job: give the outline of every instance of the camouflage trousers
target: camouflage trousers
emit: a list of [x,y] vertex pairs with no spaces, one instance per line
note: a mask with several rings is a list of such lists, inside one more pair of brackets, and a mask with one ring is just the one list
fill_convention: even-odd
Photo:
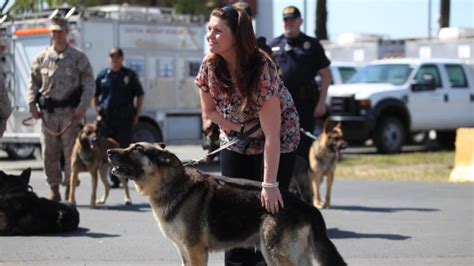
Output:
[[[7,94],[6,91],[1,91],[4,90],[0,88],[0,133],[4,132],[6,129],[8,117],[10,116],[11,112],[11,105]],[[2,86],[1,83],[0,86]]]
[[[69,180],[71,171],[71,155],[75,140],[80,130],[80,121],[73,119],[73,108],[60,108],[61,112],[49,113],[43,113],[43,118],[41,139],[42,151],[44,162],[44,169],[46,177],[46,180],[50,186],[59,185],[61,182],[69,184]],[[51,131],[58,132],[67,127],[70,120],[72,123],[68,130],[63,134],[59,136],[53,136],[45,129],[45,123]],[[63,178],[61,164],[61,156],[64,155],[64,181]],[[65,112],[63,111],[67,109],[70,111]]]

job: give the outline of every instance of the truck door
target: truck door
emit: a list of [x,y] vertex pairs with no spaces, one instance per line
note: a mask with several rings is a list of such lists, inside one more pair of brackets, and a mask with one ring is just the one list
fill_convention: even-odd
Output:
[[445,123],[450,129],[461,127],[474,126],[474,92],[472,88],[473,85],[469,86],[466,72],[461,64],[447,64],[443,66],[446,73],[446,80],[448,81],[449,85],[444,94],[443,100],[448,107],[449,108]]
[[412,120],[412,130],[427,130],[436,128],[440,124],[439,119],[445,119],[441,117],[446,115],[448,107],[447,103],[444,100],[444,92],[447,88],[442,82],[440,72],[438,66],[434,64],[425,64],[420,66],[415,75],[413,82],[416,84],[424,84],[426,76],[432,77],[436,89],[425,89],[415,90],[411,89],[409,98],[408,99],[408,104]]

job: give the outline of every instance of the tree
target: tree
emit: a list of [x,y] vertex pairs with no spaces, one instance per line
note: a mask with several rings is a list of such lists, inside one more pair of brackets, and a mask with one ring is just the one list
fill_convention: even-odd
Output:
[[450,13],[450,0],[441,0],[440,3],[440,13],[439,24],[440,28],[447,27],[449,27]]
[[321,40],[326,40],[328,39],[327,26],[327,1],[325,0],[317,0],[316,15],[316,28],[315,33],[317,37]]
[[14,14],[20,14],[27,13],[36,12],[41,10],[44,3],[44,0],[16,0],[11,9],[9,10]]

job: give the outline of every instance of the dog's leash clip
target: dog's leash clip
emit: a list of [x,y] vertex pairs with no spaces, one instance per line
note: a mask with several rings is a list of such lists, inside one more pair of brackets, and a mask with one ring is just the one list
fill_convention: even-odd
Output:
[[308,131],[307,131],[302,128],[300,128],[300,132],[301,132],[306,136],[314,140],[318,139],[317,138],[317,137]]

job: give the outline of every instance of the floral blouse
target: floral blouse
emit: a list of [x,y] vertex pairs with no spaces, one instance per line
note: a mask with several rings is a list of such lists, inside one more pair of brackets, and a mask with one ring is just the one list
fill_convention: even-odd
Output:
[[[277,95],[280,101],[281,115],[280,148],[280,153],[287,153],[296,150],[300,139],[299,130],[299,117],[292,98],[288,90],[284,85],[280,78],[272,61],[266,58],[261,58],[264,60],[263,69],[260,80],[257,100],[249,104],[247,110],[241,111],[242,97],[236,92],[226,99],[224,95],[220,90],[220,86],[216,76],[209,64],[209,54],[203,61],[199,71],[195,79],[195,83],[201,90],[210,94],[218,112],[226,119],[239,124],[246,123],[258,119],[258,113],[261,109],[265,101],[269,100],[271,96]],[[242,140],[227,149],[243,154],[252,155],[263,153],[265,140],[263,135],[262,138],[251,138],[247,140]],[[231,141],[239,135],[236,131],[227,134],[221,130],[220,137],[221,146]]]

